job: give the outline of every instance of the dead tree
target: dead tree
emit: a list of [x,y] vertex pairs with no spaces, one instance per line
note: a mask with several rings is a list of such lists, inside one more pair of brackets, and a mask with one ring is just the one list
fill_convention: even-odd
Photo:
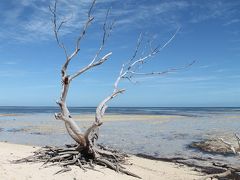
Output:
[[[95,144],[96,139],[97,141],[98,135],[98,131],[99,127],[104,123],[101,120],[108,106],[107,103],[114,98],[120,94],[125,92],[127,90],[123,88],[119,88],[119,83],[123,80],[128,80],[132,83],[135,83],[135,77],[144,76],[156,76],[154,75],[160,76],[165,74],[183,69],[185,69],[191,66],[191,65],[196,62],[194,61],[187,65],[179,68],[171,68],[164,71],[150,72],[141,72],[139,71],[141,66],[151,60],[155,56],[171,42],[177,34],[178,30],[177,30],[171,38],[163,45],[158,45],[153,48],[152,45],[152,41],[149,41],[148,45],[149,47],[144,46],[144,47],[140,52],[140,47],[143,46],[143,38],[141,34],[140,35],[137,42],[136,48],[132,56],[127,62],[126,64],[123,64],[120,70],[119,74],[114,83],[113,90],[113,92],[108,96],[97,106],[95,116],[95,121],[91,127],[87,129],[86,133],[85,134],[87,141],[93,150],[94,150]],[[147,48],[148,50],[149,51],[145,52]]]
[[165,44],[153,46],[153,41],[143,42],[143,37],[141,34],[138,39],[135,51],[131,57],[121,68],[118,76],[115,81],[112,93],[103,100],[96,108],[95,119],[94,123],[83,133],[71,115],[66,102],[69,88],[73,80],[90,69],[100,65],[107,61],[113,52],[106,53],[103,57],[99,57],[104,48],[106,42],[112,30],[114,23],[112,20],[109,24],[108,19],[110,11],[108,9],[103,26],[103,31],[102,40],[99,48],[95,55],[88,65],[73,74],[68,74],[68,67],[72,60],[77,56],[80,51],[81,40],[85,37],[89,26],[90,26],[94,19],[92,12],[97,0],[93,0],[89,9],[87,19],[80,34],[77,38],[75,48],[71,54],[68,54],[64,44],[59,37],[59,32],[66,21],[58,22],[57,15],[57,0],[53,7],[49,7],[53,17],[52,21],[54,34],[58,45],[63,51],[65,55],[65,62],[62,67],[61,72],[61,77],[62,89],[59,101],[57,101],[61,111],[55,114],[55,118],[64,122],[68,133],[76,143],[76,145],[65,147],[67,148],[51,147],[46,147],[36,152],[35,155],[18,161],[16,162],[31,161],[43,161],[45,166],[49,162],[63,166],[63,169],[57,173],[71,170],[70,165],[75,165],[80,166],[83,170],[85,165],[89,165],[93,168],[93,164],[97,164],[106,166],[114,170],[119,171],[132,176],[140,178],[140,177],[128,171],[120,164],[126,161],[125,160],[126,154],[120,153],[116,151],[96,144],[99,134],[99,127],[103,124],[102,119],[107,108],[108,102],[120,94],[126,91],[125,89],[119,87],[119,83],[123,80],[128,80],[133,83],[136,82],[134,77],[145,76],[157,76],[167,74],[167,73],[187,68],[195,62],[193,62],[183,67],[177,68],[171,68],[165,71],[149,72],[141,72],[141,67],[148,62],[169,44],[177,34],[178,29],[173,35]]
[[71,170],[70,165],[76,165],[85,170],[85,166],[93,168],[93,164],[102,165],[114,170],[139,178],[140,177],[126,170],[120,163],[126,162],[125,161],[126,154],[101,146],[96,146],[94,142],[93,142],[96,138],[98,127],[100,124],[98,120],[84,133],[81,130],[71,115],[66,103],[67,99],[68,91],[73,80],[82,74],[91,69],[102,64],[108,60],[112,53],[111,51],[100,57],[106,42],[109,37],[114,25],[114,21],[109,22],[108,18],[109,16],[110,10],[106,11],[106,16],[103,25],[103,29],[102,40],[98,49],[92,60],[90,60],[89,64],[72,74],[68,74],[68,68],[73,59],[76,58],[80,51],[81,41],[86,35],[88,29],[94,19],[92,12],[97,0],[93,0],[87,14],[87,19],[85,22],[81,32],[76,40],[75,48],[71,54],[69,54],[64,44],[59,37],[59,33],[61,29],[67,21],[65,20],[58,22],[57,13],[57,0],[55,0],[53,7],[49,6],[50,11],[52,14],[53,31],[58,45],[63,51],[65,55],[65,62],[62,66],[61,73],[61,79],[62,89],[60,98],[57,102],[61,111],[55,114],[55,118],[58,120],[62,120],[65,124],[66,129],[68,133],[76,143],[76,145],[64,147],[46,147],[35,152],[33,156],[32,156],[15,161],[15,163],[26,162],[44,162],[44,165],[48,166],[47,163],[53,163],[50,165],[59,165],[64,168],[56,173],[62,173]]
[[65,63],[63,65],[61,71],[62,86],[62,90],[60,98],[57,102],[62,112],[54,114],[56,119],[64,121],[67,130],[69,134],[79,145],[83,149],[87,147],[87,143],[83,133],[78,126],[71,116],[68,108],[66,102],[69,88],[72,81],[77,77],[90,69],[100,65],[104,63],[104,62],[108,60],[112,53],[111,51],[102,57],[99,56],[103,49],[106,41],[110,34],[113,26],[113,23],[107,26],[107,22],[109,11],[107,12],[105,20],[103,27],[103,35],[101,44],[96,54],[87,66],[84,67],[71,75],[67,73],[69,63],[77,56],[80,50],[80,45],[81,41],[85,36],[88,29],[94,19],[92,15],[92,11],[97,0],[94,0],[91,5],[88,12],[88,17],[80,34],[76,41],[75,50],[69,56],[63,42],[59,41],[59,31],[63,25],[67,21],[63,21],[58,24],[57,21],[57,2],[56,0],[53,8],[49,7],[50,10],[53,16],[53,29],[57,43],[58,43],[59,47],[63,49],[66,57]]

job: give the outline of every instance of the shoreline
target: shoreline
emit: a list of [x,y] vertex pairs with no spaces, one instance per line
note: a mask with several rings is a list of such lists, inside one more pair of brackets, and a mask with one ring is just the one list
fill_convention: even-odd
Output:
[[[125,120],[147,120],[145,119],[153,120],[157,120],[177,118],[185,118],[190,116],[179,115],[175,115],[155,114],[128,114],[110,113],[106,113],[103,118],[103,121],[111,121],[111,118],[114,122],[116,120],[120,121]],[[45,116],[49,116],[54,118],[54,113],[3,113],[1,114],[0,112],[0,117],[8,117],[17,116],[15,117],[22,116],[27,116],[27,117],[31,116],[40,115]],[[72,117],[76,119],[75,120],[83,121],[94,120],[95,116],[95,113],[83,113],[85,114],[77,113],[72,113]]]
[[[60,167],[56,166],[45,168],[41,168],[42,163],[30,163],[12,164],[10,161],[26,157],[30,155],[40,147],[32,146],[2,142],[0,142],[0,168],[2,169],[0,172],[0,179],[59,179],[57,180],[66,179],[93,179],[106,180],[111,179],[128,180],[132,180],[136,179],[136,178],[122,174],[106,168],[100,166],[96,166],[94,171],[89,169],[86,173],[78,167],[71,167],[72,171],[61,174],[54,175],[54,173],[61,169]],[[188,180],[199,179],[205,176],[201,173],[194,170],[196,169],[181,164],[148,159],[130,155],[129,161],[129,165],[123,165],[130,171],[137,174],[144,179],[158,180],[160,176],[162,179],[181,180]]]

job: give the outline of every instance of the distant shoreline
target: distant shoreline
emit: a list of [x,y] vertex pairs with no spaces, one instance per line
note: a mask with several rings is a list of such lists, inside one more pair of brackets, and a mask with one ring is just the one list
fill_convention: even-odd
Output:
[[[112,106],[108,108],[240,108],[240,106]],[[60,108],[56,105],[57,106],[47,105],[38,105],[34,106],[26,105],[10,105],[4,106],[6,105],[0,105],[0,108],[8,107],[15,108],[46,108]],[[70,108],[96,108],[96,106],[67,106]]]
[[[234,113],[238,113],[240,112],[240,108],[236,107],[175,107],[177,108],[171,107],[109,107],[106,111],[105,115],[160,115],[173,116],[196,117],[209,115],[216,114],[221,114],[226,113],[230,114]],[[0,114],[53,114],[60,111],[58,107],[42,106],[0,106]],[[77,115],[79,114],[84,115],[95,114],[96,108],[94,107],[70,107],[69,109],[71,114],[73,115]]]

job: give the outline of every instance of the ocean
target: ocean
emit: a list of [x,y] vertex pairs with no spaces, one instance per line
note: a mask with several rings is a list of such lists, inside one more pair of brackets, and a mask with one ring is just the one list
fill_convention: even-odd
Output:
[[[211,154],[207,154],[187,147],[192,141],[199,141],[210,138],[227,137],[234,137],[234,133],[240,132],[240,107],[111,107],[107,110],[106,115],[116,115],[115,120],[122,117],[122,121],[106,121],[101,127],[100,132],[99,143],[101,143],[119,149],[128,153],[136,154],[141,153],[157,157],[202,156],[211,156]],[[9,114],[9,116],[0,116],[0,141],[7,141],[13,143],[36,145],[40,146],[49,145],[62,145],[74,142],[66,132],[63,121],[55,120],[53,114],[59,111],[59,107],[14,107],[0,106],[0,114]],[[95,113],[95,107],[71,107],[70,111],[73,115],[82,116]],[[84,130],[93,122],[93,117],[84,121],[77,121],[80,127]],[[232,161],[231,157],[224,157],[220,155],[216,157]]]
[[[135,114],[140,115],[144,114],[149,115],[169,115],[190,116],[202,116],[214,114],[228,114],[232,113],[235,114],[239,114],[240,112],[240,107],[109,107],[106,113],[119,114],[128,114],[130,115]],[[0,114],[34,114],[38,113],[43,114],[54,113],[59,111],[59,107],[39,106],[0,106]],[[69,108],[71,113],[87,114],[91,113],[95,113],[96,107],[71,107]]]

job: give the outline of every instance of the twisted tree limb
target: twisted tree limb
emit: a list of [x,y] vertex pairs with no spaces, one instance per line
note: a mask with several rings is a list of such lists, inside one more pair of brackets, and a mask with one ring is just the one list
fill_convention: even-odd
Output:
[[60,98],[57,102],[61,110],[61,112],[55,114],[55,118],[64,121],[67,130],[69,134],[80,146],[85,147],[87,146],[87,143],[84,134],[71,116],[66,103],[67,96],[70,85],[73,79],[74,79],[83,73],[92,68],[98,66],[102,64],[109,59],[112,53],[110,52],[100,58],[99,56],[103,49],[106,41],[110,34],[112,30],[114,23],[112,23],[107,27],[107,22],[109,14],[109,10],[107,11],[105,21],[103,27],[103,32],[101,44],[93,59],[92,59],[88,65],[80,69],[76,72],[71,75],[67,73],[69,63],[71,62],[73,58],[77,56],[80,50],[80,45],[81,41],[85,36],[89,27],[94,19],[93,14],[92,16],[92,11],[96,3],[96,0],[93,0],[90,7],[88,12],[87,19],[85,22],[84,26],[77,39],[75,48],[69,56],[64,44],[59,37],[59,31],[67,21],[65,19],[58,24],[57,17],[57,2],[56,0],[53,7],[49,6],[50,11],[53,16],[52,23],[53,21],[53,29],[56,41],[59,47],[63,49],[66,57],[65,63],[63,65],[61,71],[62,86],[62,90]]

